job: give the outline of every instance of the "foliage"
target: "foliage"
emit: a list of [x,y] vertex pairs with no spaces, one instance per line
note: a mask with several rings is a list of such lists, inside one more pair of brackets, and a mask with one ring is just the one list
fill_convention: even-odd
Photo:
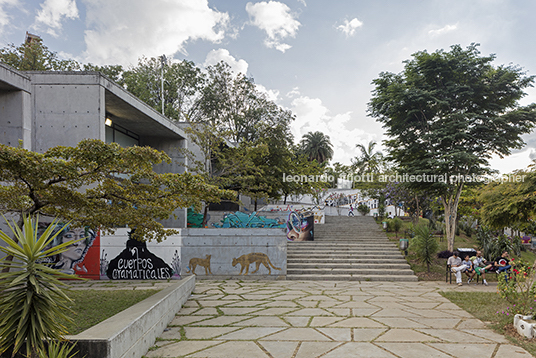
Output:
[[21,148],[0,145],[0,180],[5,184],[0,187],[0,210],[4,212],[13,212],[34,216],[38,214],[50,217],[60,217],[78,226],[98,227],[103,230],[110,231],[119,226],[127,225],[136,229],[137,238],[161,240],[174,230],[166,230],[158,220],[167,219],[177,207],[200,207],[202,201],[209,202],[218,202],[221,198],[234,197],[234,193],[222,190],[207,184],[199,177],[189,173],[179,174],[168,173],[159,175],[153,171],[153,166],[171,160],[166,154],[148,147],[133,147],[123,148],[115,143],[107,144],[98,140],[83,140],[75,147],[54,147],[43,153],[34,152]]
[[396,217],[394,219],[390,220],[392,223],[392,228],[395,233],[398,234],[398,233],[402,227],[403,226],[403,222],[400,218]]
[[513,266],[511,270],[512,273],[507,281],[506,279],[506,275],[501,274],[499,277],[498,289],[501,297],[507,300],[512,305],[509,311],[513,314],[519,314],[526,315],[533,312],[532,308],[536,306],[536,284],[535,280],[536,271],[534,266],[520,259],[516,260],[512,259],[511,263]]
[[362,216],[366,216],[370,211],[369,207],[368,206],[364,204],[360,204],[356,209]]
[[521,135],[530,132],[536,120],[536,104],[521,108],[517,102],[525,95],[524,89],[532,85],[533,77],[525,76],[523,71],[515,66],[493,66],[494,55],[482,57],[474,43],[465,50],[459,45],[452,46],[450,53],[440,50],[433,53],[422,51],[414,54],[412,59],[405,61],[405,69],[401,74],[383,73],[373,81],[375,88],[369,106],[370,114],[383,124],[390,139],[384,143],[389,150],[389,158],[397,164],[401,173],[412,175],[439,175],[435,179],[412,183],[416,187],[428,191],[430,195],[439,196],[445,210],[446,230],[449,250],[453,249],[455,224],[459,199],[464,185],[470,185],[469,180],[460,180],[459,175],[472,177],[490,173],[489,160],[493,154],[504,156],[524,145]]
[[453,252],[449,250],[444,250],[440,252],[437,255],[438,258],[442,258],[447,259],[453,255]]
[[77,356],[77,352],[72,353],[76,346],[74,345],[68,346],[67,344],[63,344],[55,341],[50,341],[45,351],[41,351],[39,354],[39,358],[74,358]]
[[[162,102],[164,102],[164,115],[172,120],[179,121],[191,120],[196,121],[200,119],[200,100],[206,79],[200,69],[192,62],[186,60],[171,63],[159,58],[149,58],[141,57],[137,65],[123,72],[121,82],[127,90],[160,113],[162,109]],[[164,81],[164,91],[162,94],[162,73]]]
[[72,71],[80,69],[80,64],[73,60],[68,60],[60,59],[56,53],[51,51],[45,46],[40,38],[35,38],[31,41],[25,42],[19,46],[12,44],[0,49],[0,61],[5,63],[21,71]]
[[477,221],[473,218],[469,217],[465,216],[467,217],[460,218],[458,221],[458,227],[465,232],[468,237],[471,237],[475,231],[474,227]]
[[481,226],[476,230],[476,236],[477,242],[482,251],[482,255],[488,260],[491,261],[497,258],[505,251],[507,251],[516,255],[520,255],[522,248],[521,239],[517,237],[510,238],[503,234],[497,235],[495,231],[487,227]]
[[76,276],[66,274],[52,268],[46,263],[45,259],[64,252],[73,242],[73,240],[50,248],[52,242],[59,232],[55,229],[57,222],[53,221],[38,238],[37,219],[34,221],[27,215],[23,219],[23,231],[14,223],[7,222],[18,243],[5,233],[0,230],[0,238],[7,247],[0,246],[0,250],[15,259],[4,258],[1,262],[0,267],[8,267],[16,270],[9,272],[0,272],[0,353],[12,348],[14,354],[20,351],[24,346],[27,357],[36,357],[38,353],[44,353],[44,340],[61,340],[67,332],[62,324],[58,323],[58,319],[70,321],[69,313],[73,313],[69,307],[71,301],[61,288],[69,286],[58,279],[74,279]]
[[411,241],[411,248],[416,254],[419,260],[427,265],[428,272],[430,272],[430,265],[432,264],[437,252],[439,248],[438,242],[434,237],[429,225],[419,225],[414,228],[415,233],[415,237]]
[[374,148],[377,143],[371,140],[366,148],[363,144],[357,144],[356,146],[361,152],[360,156],[352,159],[352,166],[359,174],[370,173],[374,173],[376,174],[382,172],[385,166],[384,164],[385,160],[381,152],[374,152]]
[[320,164],[327,162],[332,159],[333,155],[333,146],[328,136],[319,131],[314,132],[309,132],[305,134],[302,138],[300,142],[300,151],[305,154],[309,161],[316,160]]
[[497,229],[501,229],[505,227],[509,227],[523,230],[530,227],[535,213],[536,201],[536,172],[533,170],[529,171],[516,171],[510,175],[519,177],[523,181],[503,181],[491,182],[484,186],[480,193],[479,199],[482,203],[481,214],[482,220],[485,224]]

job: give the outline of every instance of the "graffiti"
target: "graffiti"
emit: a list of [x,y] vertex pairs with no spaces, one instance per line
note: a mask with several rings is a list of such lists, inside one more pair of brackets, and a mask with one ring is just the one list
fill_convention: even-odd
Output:
[[[89,228],[76,228],[68,225],[64,226],[60,224],[55,232],[57,235],[48,248],[54,247],[66,242],[80,240],[68,246],[65,251],[46,260],[52,268],[68,274],[76,274],[82,277],[93,278],[98,278],[98,254],[99,249],[98,232]],[[39,231],[44,232],[49,224],[39,223]],[[95,252],[97,257],[95,258]]]
[[172,259],[172,263],[171,264],[173,271],[173,276],[180,278],[181,269],[180,264],[180,258],[178,252],[178,250],[175,250],[175,253]]
[[282,270],[274,266],[267,255],[263,253],[252,253],[243,255],[238,258],[233,258],[232,265],[234,268],[237,264],[241,264],[241,269],[239,275],[242,275],[245,267],[245,275],[248,275],[250,263],[256,263],[256,269],[250,273],[255,274],[259,269],[262,263],[268,270],[271,275],[271,267],[276,270]]
[[284,222],[280,222],[275,219],[270,219],[263,216],[258,216],[255,211],[249,215],[238,211],[233,214],[226,214],[220,224],[213,223],[212,225],[217,228],[284,228],[285,226]]
[[[152,253],[147,248],[146,243],[131,238],[132,231],[128,233],[129,237],[126,243],[126,248],[116,257],[109,262],[106,269],[106,275],[109,279],[116,280],[161,280],[171,278],[173,273],[172,268],[168,265],[163,260]],[[101,262],[101,267],[106,264]]]
[[289,214],[287,222],[287,239],[290,241],[314,241],[313,227],[314,229],[314,216],[311,212],[299,213],[294,211]]
[[212,274],[210,266],[211,255],[206,255],[205,259],[199,258],[194,258],[190,259],[189,264],[189,265],[186,272],[195,274],[195,270],[198,265],[205,268],[205,275]]

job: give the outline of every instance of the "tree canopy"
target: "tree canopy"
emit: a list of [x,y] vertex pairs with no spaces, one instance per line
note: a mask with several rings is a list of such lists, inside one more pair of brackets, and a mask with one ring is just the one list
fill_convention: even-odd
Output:
[[[534,78],[526,75],[518,66],[492,65],[495,55],[481,56],[475,43],[464,49],[458,45],[452,46],[450,51],[439,50],[433,53],[423,51],[413,54],[412,59],[405,61],[404,70],[398,74],[383,72],[373,83],[375,87],[369,106],[369,114],[383,124],[389,139],[384,143],[389,151],[389,156],[398,166],[401,172],[410,175],[436,175],[436,181],[431,177],[411,185],[427,189],[440,197],[445,209],[448,245],[449,249],[453,249],[456,215],[459,198],[464,185],[468,183],[467,176],[490,174],[489,160],[494,153],[502,157],[523,146],[522,134],[530,132],[536,121],[536,105],[521,107],[517,102],[525,95],[524,89],[532,85]],[[448,179],[441,182],[440,177]]]
[[301,150],[307,157],[309,161],[315,160],[320,164],[328,161],[332,159],[333,155],[333,146],[329,138],[330,137],[319,131],[314,132],[309,132],[305,134],[302,138],[300,142]]
[[0,211],[35,216],[59,217],[76,225],[93,227],[112,232],[114,228],[127,225],[135,229],[136,238],[161,240],[174,231],[165,229],[158,221],[169,218],[176,208],[195,206],[199,208],[203,202],[219,202],[221,198],[235,197],[234,193],[206,184],[200,177],[189,173],[179,174],[158,174],[153,171],[153,165],[171,161],[166,154],[148,147],[133,147],[123,148],[115,143],[107,144],[98,140],[83,140],[75,147],[66,147],[60,146],[51,148],[44,153],[39,153],[16,147],[0,145],[0,180],[3,184],[0,188]]

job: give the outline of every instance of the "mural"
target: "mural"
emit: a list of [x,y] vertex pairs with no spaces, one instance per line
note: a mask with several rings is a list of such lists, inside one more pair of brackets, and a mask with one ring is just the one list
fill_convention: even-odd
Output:
[[314,215],[314,224],[325,224],[325,213],[324,208],[316,205],[297,204],[289,205],[266,205],[258,211],[265,212],[290,212],[294,211],[298,213],[308,212],[312,212]]
[[295,211],[289,213],[287,224],[287,239],[290,241],[313,241],[314,239],[313,231],[314,225],[314,216],[312,212],[299,213]]
[[128,233],[129,238],[126,243],[126,248],[116,257],[107,263],[107,253],[103,252],[100,266],[101,270],[101,274],[105,272],[106,278],[113,280],[158,280],[171,279],[174,273],[173,269],[160,258],[148,250],[146,242],[139,241],[131,238],[132,231]]
[[[99,279],[99,262],[100,236],[98,231],[88,228],[76,228],[68,225],[62,228],[49,247],[53,247],[72,240],[81,240],[68,246],[66,251],[47,260],[47,262],[51,263],[51,267],[67,274],[75,274],[81,277],[91,279]],[[50,225],[47,223],[39,223],[39,231],[42,233]],[[56,232],[64,225],[58,224]]]
[[267,255],[263,253],[252,253],[243,255],[238,258],[233,258],[232,265],[234,268],[237,264],[241,264],[241,269],[239,275],[242,275],[245,267],[246,270],[244,275],[248,275],[250,263],[256,263],[256,269],[250,273],[255,274],[259,269],[262,263],[268,270],[271,275],[271,267],[276,270],[282,270],[274,266]]
[[205,259],[199,258],[194,258],[190,259],[189,264],[189,265],[186,272],[195,274],[195,270],[198,265],[205,268],[205,275],[212,274],[210,266],[211,255],[206,255]]

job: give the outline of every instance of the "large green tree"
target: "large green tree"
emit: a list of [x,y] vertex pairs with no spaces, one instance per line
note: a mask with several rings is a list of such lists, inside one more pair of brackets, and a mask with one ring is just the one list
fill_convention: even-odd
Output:
[[332,159],[334,153],[332,144],[329,137],[320,131],[314,132],[309,132],[305,134],[302,138],[300,142],[301,150],[307,157],[309,161],[316,160],[320,164],[327,162]]
[[453,249],[458,203],[463,187],[469,181],[460,179],[459,175],[470,176],[490,173],[489,160],[493,154],[504,156],[510,154],[511,149],[520,148],[524,145],[521,135],[530,132],[536,121],[536,105],[522,107],[517,103],[525,94],[523,90],[533,84],[533,77],[525,75],[521,68],[511,65],[492,65],[495,55],[481,56],[477,46],[473,44],[465,49],[458,45],[452,46],[449,52],[442,50],[431,53],[424,51],[415,53],[411,59],[406,61],[404,70],[398,74],[383,72],[373,83],[375,87],[369,106],[369,113],[383,124],[389,139],[385,142],[391,158],[395,161],[402,173],[413,175],[439,175],[447,179],[416,182],[411,184],[439,196],[445,210],[446,230],[449,251]]
[[164,228],[159,221],[170,217],[175,209],[180,207],[201,206],[202,202],[217,202],[224,197],[233,197],[234,193],[222,190],[207,184],[199,177],[189,173],[181,174],[158,174],[153,171],[153,165],[171,161],[166,154],[148,147],[133,147],[123,148],[115,143],[107,144],[98,140],[83,140],[75,147],[66,147],[60,146],[51,148],[44,153],[39,153],[16,147],[0,145],[0,180],[3,184],[0,188],[0,212],[19,214],[26,216],[57,217],[81,226],[97,227],[106,231],[112,231],[117,227],[126,225],[135,229],[136,238],[147,240],[155,239],[159,241],[175,231]]

